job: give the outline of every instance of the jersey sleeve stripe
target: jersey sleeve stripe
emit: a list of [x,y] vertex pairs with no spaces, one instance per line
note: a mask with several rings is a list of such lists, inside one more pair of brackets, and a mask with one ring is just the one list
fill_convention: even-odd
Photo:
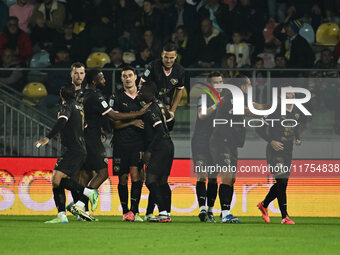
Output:
[[63,118],[67,120],[65,121],[68,121],[68,117],[64,115],[60,115],[58,118],[58,119]]
[[176,88],[180,90],[184,89],[184,86],[180,86],[182,87],[178,87]]
[[102,113],[103,116],[112,110],[111,106],[110,108],[106,110],[106,111]]
[[172,117],[168,119],[167,118],[166,122],[169,122],[173,120],[173,117]]
[[163,123],[160,121],[158,121],[154,123],[153,126],[153,127],[158,126],[156,125]]

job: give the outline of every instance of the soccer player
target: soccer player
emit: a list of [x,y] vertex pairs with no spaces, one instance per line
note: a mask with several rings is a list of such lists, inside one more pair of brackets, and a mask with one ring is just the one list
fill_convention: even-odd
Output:
[[170,214],[171,208],[171,190],[167,180],[170,173],[174,155],[174,146],[169,133],[172,129],[174,124],[174,115],[168,111],[163,103],[155,98],[157,88],[153,82],[144,82],[138,94],[139,99],[147,103],[152,102],[151,106],[143,118],[147,144],[146,150],[143,158],[145,165],[146,181],[146,185],[150,192],[150,195],[157,205],[159,210],[159,214],[155,221],[158,222],[171,222]]
[[[286,192],[291,165],[292,160],[293,144],[301,145],[301,141],[299,131],[299,124],[295,126],[291,122],[291,127],[283,127],[280,123],[285,119],[292,119],[299,123],[300,113],[294,105],[287,105],[287,111],[285,116],[281,115],[281,110],[280,108],[266,118],[267,119],[271,119],[280,120],[275,123],[270,124],[266,121],[264,126],[256,129],[256,131],[264,140],[268,142],[266,149],[266,153],[267,163],[274,168],[273,174],[276,182],[270,189],[267,195],[263,201],[259,202],[257,206],[261,212],[263,218],[266,223],[270,223],[267,206],[277,197],[282,219],[281,224],[295,224],[295,222],[290,219],[287,212],[287,197]],[[291,99],[295,97],[295,93],[287,93],[286,95],[287,99]],[[286,126],[289,125],[287,121]]]
[[[103,117],[105,114],[113,121],[118,120],[135,118],[144,114],[146,110],[150,105],[150,104],[144,106],[143,108],[136,112],[126,113],[120,113],[116,112],[108,105],[99,89],[105,86],[105,79],[103,73],[97,69],[91,69],[86,75],[87,85],[84,94],[84,102],[83,100],[84,107],[86,127],[84,134],[86,145],[87,155],[84,166],[86,171],[91,173],[95,170],[95,174],[87,185],[91,188],[98,189],[103,182],[108,178],[108,168],[105,149],[101,140],[101,132]],[[78,211],[85,210],[84,205],[81,204],[81,208],[78,208]],[[72,209],[74,205],[70,207]]]
[[175,44],[171,43],[167,43],[164,47],[161,55],[161,59],[158,59],[151,62],[146,69],[141,79],[140,83],[147,81],[153,81],[157,87],[156,98],[162,101],[170,112],[174,113],[181,99],[182,95],[182,91],[184,88],[185,77],[184,68],[179,64],[175,62],[177,55],[177,49]]
[[[58,210],[58,217],[45,223],[68,223],[65,208],[66,198],[64,189],[70,190],[74,193],[78,193],[79,201],[75,201],[79,204],[88,201],[87,198],[89,198],[93,208],[97,207],[98,191],[94,189],[85,188],[75,181],[72,178],[81,167],[86,157],[86,151],[83,133],[84,127],[84,115],[81,107],[75,102],[75,91],[73,86],[67,85],[69,86],[63,86],[60,91],[60,96],[62,103],[58,116],[58,120],[48,135],[42,139],[35,142],[37,148],[45,146],[48,142],[60,132],[61,136],[61,142],[63,146],[63,155],[58,160],[53,171],[52,182],[54,198],[55,203]],[[89,215],[78,213],[84,220],[90,220]]]
[[[197,118],[191,144],[194,169],[197,167],[210,166],[212,165],[212,159],[210,153],[210,151],[206,149],[209,148],[209,139],[213,129],[212,122],[215,116],[217,105],[219,100],[215,97],[217,104],[209,97],[207,97],[207,114],[203,115],[201,112],[201,100],[198,101]],[[212,178],[205,172],[195,171],[197,172],[196,193],[200,210],[199,217],[202,222],[216,222],[213,215],[213,209],[217,194],[218,187],[216,178]],[[223,84],[223,78],[221,72],[212,72],[208,75],[210,86],[214,86],[216,84]],[[223,89],[216,89],[219,97]],[[206,180],[208,177],[208,184],[206,188]],[[207,202],[208,208],[205,206]]]
[[[139,216],[138,209],[143,182],[140,178],[140,171],[142,171],[142,157],[144,150],[144,139],[143,135],[144,123],[140,118],[122,121],[118,120],[114,121],[113,152],[113,167],[114,171],[118,171],[119,178],[118,191],[123,211],[123,221],[143,221],[143,219]],[[110,99],[110,105],[115,111],[123,113],[128,112],[136,112],[142,108],[137,96],[137,88],[136,83],[137,75],[134,69],[129,66],[127,66],[122,69],[121,78],[123,85],[123,90]],[[130,196],[131,206],[129,211],[128,207],[128,181],[129,173],[131,176],[131,191]]]

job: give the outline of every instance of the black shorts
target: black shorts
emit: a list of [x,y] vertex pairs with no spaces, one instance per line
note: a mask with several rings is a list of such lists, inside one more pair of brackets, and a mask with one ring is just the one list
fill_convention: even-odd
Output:
[[276,151],[272,148],[270,144],[267,144],[266,152],[267,164],[269,165],[271,173],[277,178],[288,178],[290,175],[292,159],[292,151]]
[[174,156],[174,145],[171,139],[162,139],[160,143],[158,145],[154,152],[151,153],[151,156],[148,164],[146,164],[145,169],[146,174],[150,174],[160,176],[169,176],[170,174]]
[[130,167],[136,167],[140,170],[143,166],[142,158],[143,154],[143,146],[114,146],[113,151],[113,175],[118,175],[120,176],[124,174],[129,174],[130,170]]
[[218,145],[215,141],[214,143],[210,143],[209,147],[212,159],[212,167],[210,171],[211,172],[210,176],[214,176],[216,179],[219,173],[220,174],[222,179],[225,175],[225,177],[230,177],[235,178],[236,172],[237,172],[238,152],[238,148],[227,143],[218,143]]
[[62,156],[58,159],[54,168],[54,170],[56,170],[64,173],[65,174],[70,177],[74,177],[77,173],[82,167],[85,161],[86,157],[86,152],[65,151]]
[[105,149],[101,141],[102,140],[94,139],[85,139],[86,143],[87,156],[85,161],[84,168],[85,170],[89,172],[96,171],[106,168],[108,168],[108,160],[107,158]]

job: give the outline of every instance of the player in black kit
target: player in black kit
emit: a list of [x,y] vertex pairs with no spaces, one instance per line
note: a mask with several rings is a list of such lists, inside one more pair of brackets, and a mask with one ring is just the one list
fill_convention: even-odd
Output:
[[[278,121],[268,123],[266,121],[264,126],[256,129],[256,131],[264,140],[268,142],[266,150],[267,163],[272,167],[274,176],[276,180],[276,182],[270,189],[265,199],[257,205],[262,214],[263,219],[268,223],[270,223],[267,206],[277,197],[282,218],[281,224],[296,224],[289,217],[287,211],[287,198],[286,191],[291,167],[293,147],[294,141],[296,145],[301,145],[301,141],[299,131],[299,122],[301,115],[300,111],[293,105],[287,105],[286,116],[281,115],[281,108],[265,118],[269,120],[276,120]],[[280,122],[286,119],[294,120],[295,122],[290,121],[283,127]],[[287,93],[285,98],[290,99],[295,97],[295,93]]]
[[[192,154],[194,169],[198,168],[207,167],[212,165],[212,159],[210,153],[210,151],[206,149],[209,148],[209,141],[213,126],[212,125],[212,121],[215,116],[217,105],[219,104],[219,100],[215,97],[216,103],[209,97],[207,97],[207,114],[203,115],[201,112],[201,97],[198,101],[197,118],[191,142]],[[197,173],[196,192],[200,210],[199,217],[202,222],[216,222],[213,215],[213,209],[217,194],[218,185],[215,176],[210,176],[205,172],[194,171]],[[223,84],[222,74],[219,72],[213,72],[209,74],[208,85],[214,87],[215,84]],[[222,89],[215,89],[219,96],[221,95]],[[206,188],[206,180],[208,177],[208,184]],[[207,202],[208,208],[206,206]]]
[[[118,191],[123,211],[123,221],[143,221],[143,219],[139,216],[138,209],[143,182],[140,178],[140,171],[142,167],[142,157],[144,150],[144,139],[143,135],[144,123],[140,118],[121,121],[120,120],[114,121],[113,152],[113,165],[114,173],[118,173],[119,177]],[[116,111],[122,113],[134,112],[138,111],[142,108],[137,96],[137,88],[136,83],[137,75],[135,71],[132,67],[127,66],[122,69],[121,78],[123,85],[123,89],[110,99],[110,106]],[[131,207],[129,211],[128,207],[128,181],[129,173],[131,176],[131,191],[130,195]]]
[[[83,103],[85,115],[86,128],[84,134],[86,145],[87,155],[84,166],[86,171],[91,173],[95,170],[95,174],[88,184],[89,188],[98,189],[103,182],[108,178],[107,162],[105,149],[101,140],[101,132],[103,117],[106,114],[112,121],[117,120],[135,118],[144,114],[149,105],[147,105],[137,112],[125,113],[120,113],[116,112],[109,106],[98,88],[105,86],[105,79],[102,72],[97,69],[89,70],[86,75],[87,85],[84,94],[84,99]],[[84,205],[82,205],[76,209],[82,213],[86,213],[85,211]],[[94,211],[96,207],[91,206],[92,211]],[[76,205],[71,205],[71,210]],[[90,219],[95,220],[92,216]]]
[[138,94],[139,99],[147,103],[153,102],[143,118],[146,138],[146,150],[143,158],[145,163],[146,181],[146,185],[150,192],[150,195],[157,205],[159,210],[159,216],[154,220],[157,222],[170,222],[171,200],[171,190],[168,181],[168,176],[170,175],[174,154],[174,146],[169,133],[172,129],[174,124],[174,116],[168,111],[163,103],[155,98],[157,88],[153,82],[144,82]]
[[181,99],[182,95],[182,91],[184,88],[185,77],[184,68],[179,64],[175,62],[177,56],[177,52],[176,45],[172,43],[167,43],[164,47],[161,55],[161,59],[158,59],[151,62],[146,69],[141,79],[140,83],[147,81],[153,81],[157,87],[156,98],[162,101],[170,112],[174,113]]
[[[94,189],[85,188],[71,178],[78,172],[86,158],[86,151],[83,133],[84,127],[84,116],[81,106],[75,102],[75,91],[72,85],[61,87],[60,96],[62,100],[62,104],[58,116],[58,120],[48,135],[44,138],[34,143],[37,148],[45,146],[48,142],[60,132],[61,136],[61,142],[63,146],[63,151],[62,156],[58,160],[53,171],[52,182],[54,198],[55,203],[58,210],[58,217],[45,223],[68,223],[68,220],[66,216],[65,206],[66,198],[64,189],[70,190],[74,193],[78,193],[79,202],[78,200],[77,203],[82,203],[87,202],[89,197],[92,206],[96,206],[98,197],[98,191]],[[88,219],[87,215],[80,214],[81,218]]]

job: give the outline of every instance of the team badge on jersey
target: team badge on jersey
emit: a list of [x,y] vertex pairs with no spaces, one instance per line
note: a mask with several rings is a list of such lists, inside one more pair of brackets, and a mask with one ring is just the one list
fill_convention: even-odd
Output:
[[145,73],[144,71],[144,76],[147,77],[150,75],[150,70],[146,69]]
[[105,102],[107,101],[102,101],[101,103],[104,108],[107,108],[108,106],[109,105]]
[[170,80],[171,84],[175,85],[178,84],[178,79],[172,79]]

